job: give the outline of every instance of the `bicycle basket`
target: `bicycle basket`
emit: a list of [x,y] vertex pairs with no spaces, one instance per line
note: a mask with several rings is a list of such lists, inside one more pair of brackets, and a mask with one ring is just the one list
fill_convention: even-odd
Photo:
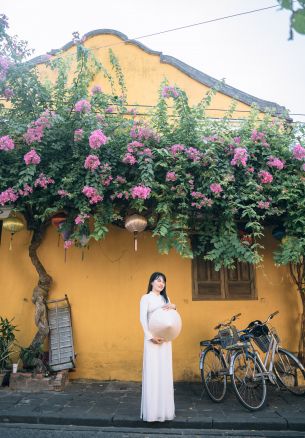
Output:
[[278,343],[280,341],[275,329],[268,330],[270,329],[265,325],[259,325],[253,328],[256,324],[261,324],[261,321],[254,321],[249,324],[248,328],[252,328],[251,333],[252,333],[254,337],[253,339],[257,346],[265,353],[268,351],[272,337],[273,334]]
[[219,334],[221,346],[224,348],[230,347],[238,342],[239,338],[236,327],[234,326],[230,326],[219,331]]

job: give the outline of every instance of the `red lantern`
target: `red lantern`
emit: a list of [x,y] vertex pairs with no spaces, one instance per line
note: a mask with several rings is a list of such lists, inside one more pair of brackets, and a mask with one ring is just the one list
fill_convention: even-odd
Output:
[[243,234],[240,238],[241,243],[247,246],[251,246],[253,243],[253,239],[251,235],[249,234]]
[[67,217],[68,216],[64,213],[59,213],[55,215],[51,218],[52,225],[56,227],[57,228],[64,222],[66,221]]

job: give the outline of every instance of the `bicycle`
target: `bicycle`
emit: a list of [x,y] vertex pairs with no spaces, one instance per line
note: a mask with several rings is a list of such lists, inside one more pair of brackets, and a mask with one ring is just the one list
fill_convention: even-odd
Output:
[[218,324],[214,329],[219,331],[217,336],[210,340],[205,340],[200,342],[200,346],[206,348],[200,352],[200,369],[201,379],[204,387],[211,400],[218,403],[224,399],[227,387],[227,378],[229,375],[229,366],[232,354],[235,348],[241,348],[238,344],[239,338],[236,327],[232,323],[242,314],[238,313],[229,320]]
[[[235,351],[231,359],[229,372],[235,393],[242,405],[251,410],[257,410],[262,408],[266,404],[267,395],[266,382],[285,388],[297,395],[305,395],[305,369],[299,360],[289,351],[280,346],[280,340],[275,329],[268,326],[270,321],[280,312],[276,311],[269,315],[265,322],[257,321],[250,323],[246,329],[240,332],[241,349]],[[265,355],[263,361],[253,344],[253,340]]]

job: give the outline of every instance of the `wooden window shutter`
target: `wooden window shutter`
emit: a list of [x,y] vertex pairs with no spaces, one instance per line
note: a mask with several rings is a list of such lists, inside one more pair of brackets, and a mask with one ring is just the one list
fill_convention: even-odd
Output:
[[248,300],[256,298],[255,277],[253,266],[247,263],[236,262],[235,269],[229,269],[223,268],[219,271],[215,271],[213,262],[207,261],[197,258],[192,261],[193,291],[193,300]]
[[252,265],[248,263],[236,262],[235,265],[235,269],[227,269],[226,282],[226,295],[228,299],[238,299],[242,300],[251,299],[255,299],[255,281],[254,270]]
[[201,259],[197,258],[193,260],[193,299],[196,300],[215,300],[224,299],[224,276],[222,271],[215,271],[213,263],[209,261],[205,261]]

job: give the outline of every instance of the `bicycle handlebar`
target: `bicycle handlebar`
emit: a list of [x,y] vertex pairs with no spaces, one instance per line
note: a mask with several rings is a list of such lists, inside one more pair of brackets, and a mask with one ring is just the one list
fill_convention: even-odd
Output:
[[273,312],[269,317],[268,319],[271,319],[278,314],[279,314],[279,313],[278,309],[277,311]]
[[239,313],[237,314],[232,316],[230,320],[227,322],[222,322],[220,323],[216,326],[213,328],[216,330],[220,329],[221,327],[225,327],[231,325],[231,323],[235,321],[235,320],[241,316],[241,313]]
[[275,316],[279,314],[279,311],[278,310],[270,314],[266,320],[266,321],[260,323],[256,321],[255,322],[254,324],[249,330],[250,333],[255,327],[262,326],[266,324],[268,324],[269,321],[275,317],[273,316]]

